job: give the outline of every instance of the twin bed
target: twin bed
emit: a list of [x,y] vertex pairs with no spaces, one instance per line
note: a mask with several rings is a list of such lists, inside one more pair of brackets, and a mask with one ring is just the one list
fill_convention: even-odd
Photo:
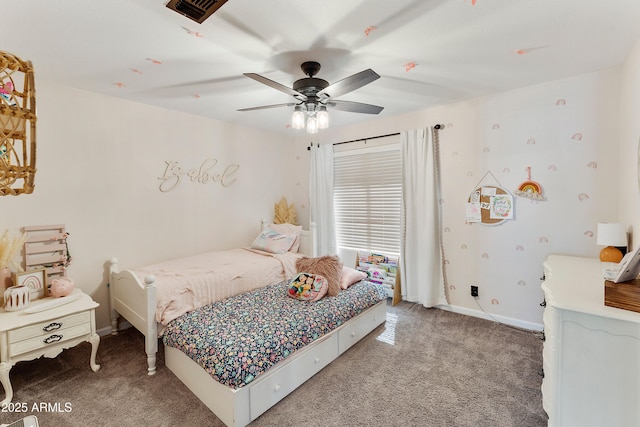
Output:
[[245,248],[209,253],[165,262],[132,270],[120,270],[115,259],[110,260],[109,290],[113,332],[117,333],[120,316],[144,334],[149,376],[155,374],[158,337],[162,338],[165,348],[165,365],[228,426],[245,426],[319,371],[386,320],[386,293],[381,286],[360,281],[331,297],[327,296],[317,301],[301,301],[288,296],[289,281],[296,273],[296,261],[303,256],[313,257],[315,230],[313,223],[308,231],[302,230],[291,250],[276,254]]

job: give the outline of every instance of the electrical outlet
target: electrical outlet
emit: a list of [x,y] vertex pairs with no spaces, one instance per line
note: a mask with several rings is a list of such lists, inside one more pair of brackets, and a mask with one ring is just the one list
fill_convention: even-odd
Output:
[[478,286],[471,285],[471,296],[474,297],[478,297],[479,295],[478,290]]

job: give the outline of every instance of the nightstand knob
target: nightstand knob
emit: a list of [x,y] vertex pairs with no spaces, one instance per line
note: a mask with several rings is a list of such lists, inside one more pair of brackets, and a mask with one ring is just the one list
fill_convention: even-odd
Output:
[[62,323],[54,322],[48,325],[44,327],[43,326],[43,331],[48,332],[54,331],[59,329],[62,327]]
[[44,339],[43,341],[45,344],[49,344],[54,343],[59,341],[64,337],[61,335],[54,334]]

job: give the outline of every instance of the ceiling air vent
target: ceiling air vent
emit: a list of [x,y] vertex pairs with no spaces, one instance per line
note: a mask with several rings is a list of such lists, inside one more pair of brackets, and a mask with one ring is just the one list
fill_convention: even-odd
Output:
[[227,0],[171,0],[167,3],[167,7],[191,19],[196,22],[201,23],[210,16],[224,4],[225,4]]

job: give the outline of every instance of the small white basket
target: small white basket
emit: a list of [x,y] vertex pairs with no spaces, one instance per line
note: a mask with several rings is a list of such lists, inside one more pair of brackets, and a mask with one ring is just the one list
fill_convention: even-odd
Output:
[[22,285],[15,285],[17,286],[12,286],[6,289],[4,293],[4,309],[7,311],[15,311],[22,310],[26,308],[30,305],[30,294],[31,290],[28,286]]

